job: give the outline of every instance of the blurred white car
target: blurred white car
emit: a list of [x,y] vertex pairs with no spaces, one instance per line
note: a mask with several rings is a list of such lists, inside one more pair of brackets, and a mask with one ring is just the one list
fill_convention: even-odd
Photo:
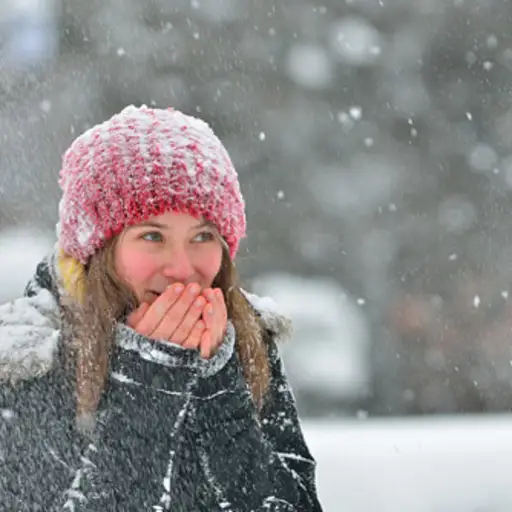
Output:
[[53,244],[49,235],[26,228],[14,228],[0,232],[0,304],[13,300],[21,296],[29,279],[33,276],[37,265],[51,250]]
[[288,274],[269,274],[260,276],[253,281],[253,289],[256,294],[271,297],[278,305],[282,312],[292,320],[293,326],[292,340],[282,345],[283,358],[287,373],[302,411],[319,413],[320,403],[329,408],[350,404],[358,404],[365,400],[371,392],[372,378],[370,355],[370,336],[368,326],[363,311],[338,283],[329,280],[305,278]]

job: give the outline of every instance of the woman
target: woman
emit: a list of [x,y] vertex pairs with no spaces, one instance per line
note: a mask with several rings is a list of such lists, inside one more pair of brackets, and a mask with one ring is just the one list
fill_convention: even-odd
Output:
[[0,405],[3,419],[0,425],[0,495],[4,510],[137,511],[321,511],[315,487],[315,463],[304,441],[291,392],[275,344],[287,331],[287,322],[239,287],[233,263],[241,237],[245,235],[244,203],[235,170],[223,145],[204,122],[172,110],[127,107],[118,115],[81,135],[65,153],[59,181],[63,194],[59,207],[58,243],[53,254],[40,264],[23,298],[0,308]]

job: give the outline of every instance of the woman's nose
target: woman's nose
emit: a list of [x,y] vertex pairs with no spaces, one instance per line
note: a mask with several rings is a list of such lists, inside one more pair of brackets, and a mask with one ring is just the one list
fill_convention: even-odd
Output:
[[163,271],[164,276],[175,282],[188,283],[194,274],[194,267],[190,257],[186,250],[182,248],[174,248],[167,253],[167,257]]

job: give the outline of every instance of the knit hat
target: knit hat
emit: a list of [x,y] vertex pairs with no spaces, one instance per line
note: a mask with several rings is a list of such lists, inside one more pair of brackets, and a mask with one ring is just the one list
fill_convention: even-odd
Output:
[[235,256],[241,238],[245,236],[246,223],[243,198],[240,190],[237,173],[224,146],[205,122],[172,109],[157,109],[129,106],[105,122],[90,129],[77,138],[64,155],[59,183],[63,193],[59,206],[59,223],[57,227],[59,246],[64,252],[84,264],[101,247],[125,228],[169,211],[187,213],[197,217],[203,217],[214,224],[228,245],[231,258]]

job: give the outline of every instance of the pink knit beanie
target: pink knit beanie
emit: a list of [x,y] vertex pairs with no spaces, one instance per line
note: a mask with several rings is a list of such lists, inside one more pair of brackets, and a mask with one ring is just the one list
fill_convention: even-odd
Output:
[[246,223],[243,200],[236,171],[224,146],[205,122],[172,109],[157,109],[129,106],[109,120],[90,129],[77,138],[64,155],[59,181],[63,194],[59,207],[58,239],[60,248],[83,264],[110,239],[120,233],[124,228],[169,211],[188,213],[212,222],[228,244],[231,258],[235,257],[241,238],[245,236]]

